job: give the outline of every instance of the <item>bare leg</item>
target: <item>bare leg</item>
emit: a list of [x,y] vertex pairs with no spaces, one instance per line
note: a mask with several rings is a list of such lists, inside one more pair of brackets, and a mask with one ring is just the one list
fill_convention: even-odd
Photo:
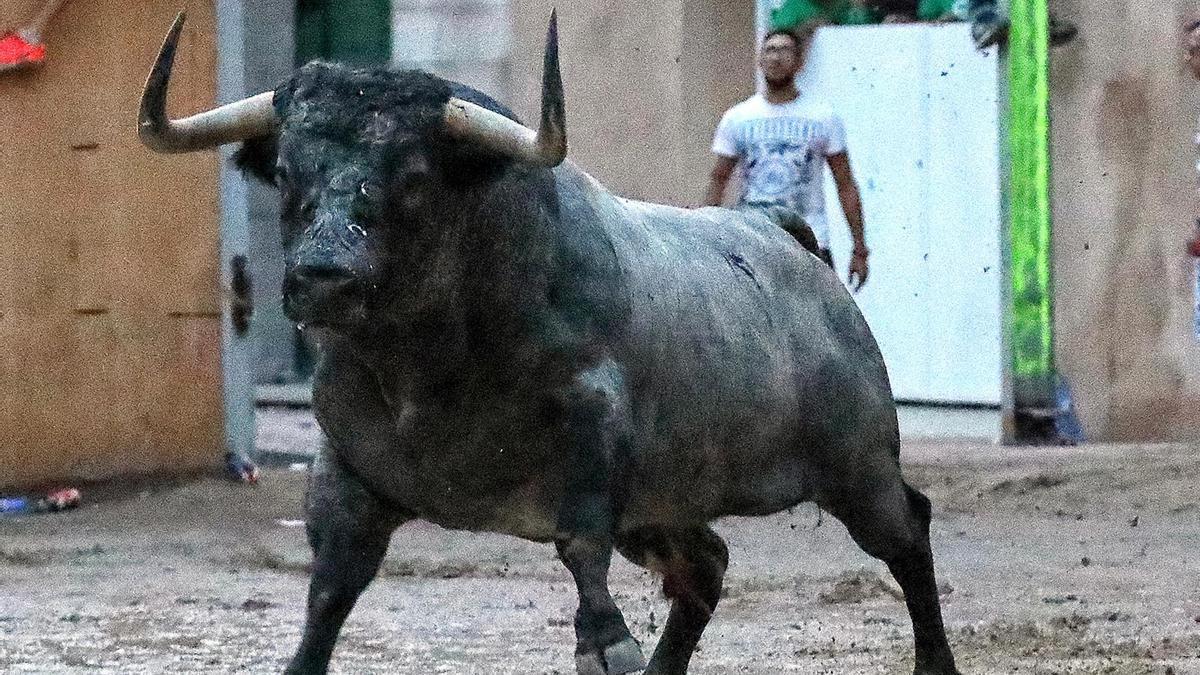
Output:
[[66,0],[51,0],[42,5],[33,19],[14,32],[9,30],[0,35],[0,73],[26,70],[40,66],[45,58],[46,49],[42,43],[42,36],[49,21]]
[[728,564],[728,550],[722,539],[709,527],[702,526],[692,529],[680,530],[642,529],[621,537],[620,551],[633,562],[662,573],[664,594],[673,601],[666,625],[644,675],[685,675],[692,655],[720,599],[723,578]]
[[40,42],[50,21],[67,0],[50,0],[44,3],[36,15],[17,32],[27,41],[35,43]]
[[327,452],[314,465],[307,498],[308,533],[314,556],[305,628],[302,641],[286,672],[293,675],[326,673],[341,628],[359,596],[375,576],[386,553],[391,533],[408,517],[381,503],[352,476],[340,468]]
[[[1008,18],[1001,10],[996,0],[970,0],[967,19],[972,23],[972,37],[978,48],[982,49],[998,43],[1006,41],[1010,27]],[[1073,22],[1059,18],[1051,11],[1049,18],[1049,44],[1055,47],[1064,45],[1072,41],[1078,33],[1078,28]]]

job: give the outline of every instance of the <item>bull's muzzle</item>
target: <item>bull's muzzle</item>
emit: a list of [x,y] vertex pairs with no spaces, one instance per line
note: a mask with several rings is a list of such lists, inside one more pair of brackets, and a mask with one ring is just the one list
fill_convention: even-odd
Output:
[[316,262],[304,262],[293,265],[286,274],[283,288],[284,312],[293,321],[303,324],[339,326],[359,322],[364,315],[365,301],[362,291],[363,285],[357,274],[347,268],[330,263]]

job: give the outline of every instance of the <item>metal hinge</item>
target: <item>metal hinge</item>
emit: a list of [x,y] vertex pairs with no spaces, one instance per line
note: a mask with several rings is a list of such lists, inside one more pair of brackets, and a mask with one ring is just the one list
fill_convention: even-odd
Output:
[[247,268],[247,263],[245,255],[236,255],[231,258],[231,297],[230,314],[233,330],[238,337],[243,337],[248,330],[254,310],[253,303],[253,285],[251,275]]

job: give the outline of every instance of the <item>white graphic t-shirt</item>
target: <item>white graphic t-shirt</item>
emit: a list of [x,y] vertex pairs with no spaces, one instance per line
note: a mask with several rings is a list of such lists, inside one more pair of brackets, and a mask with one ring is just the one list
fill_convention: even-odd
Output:
[[712,146],[713,153],[740,160],[743,190],[739,200],[740,204],[784,206],[800,212],[823,248],[829,247],[829,236],[825,213],[823,180],[826,157],[846,151],[844,124],[829,105],[801,94],[796,100],[783,104],[772,104],[760,93],[728,110],[718,125]]

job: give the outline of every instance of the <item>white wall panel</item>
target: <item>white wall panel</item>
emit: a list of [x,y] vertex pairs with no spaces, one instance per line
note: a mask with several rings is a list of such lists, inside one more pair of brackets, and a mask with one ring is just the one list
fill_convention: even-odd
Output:
[[[851,159],[863,197],[871,259],[871,281],[856,297],[882,348],[897,398],[905,400],[999,405],[1001,394],[999,234],[1000,210],[998,145],[997,62],[994,50],[984,53],[973,49],[966,24],[826,28],[817,33],[800,86],[829,101],[845,120]],[[850,240],[831,179],[827,177],[832,249],[843,279],[850,252]]]

